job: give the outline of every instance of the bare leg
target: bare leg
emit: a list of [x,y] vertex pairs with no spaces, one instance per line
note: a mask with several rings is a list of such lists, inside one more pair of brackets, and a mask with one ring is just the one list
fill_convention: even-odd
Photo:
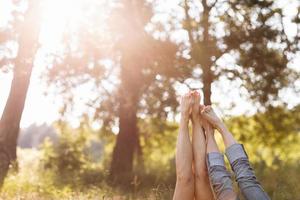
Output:
[[190,94],[186,94],[188,95],[183,96],[181,100],[181,119],[179,127],[179,131],[177,143],[176,156],[176,172],[177,178],[175,190],[173,200],[184,200],[182,199],[190,200],[194,200],[194,177],[192,169],[193,154],[192,153],[192,147],[189,136],[188,124],[190,112],[191,112],[192,98]]
[[207,154],[214,152],[220,153],[220,151],[216,142],[214,134],[214,130],[210,124],[209,125],[207,121],[204,124],[204,128],[206,133],[207,141]]
[[195,199],[198,200],[210,200],[214,199],[212,191],[210,185],[208,175],[206,164],[206,145],[205,136],[201,125],[200,112],[200,95],[197,91],[193,93],[194,101],[192,113],[192,121],[193,125],[192,129],[193,137],[192,144],[193,148],[194,162],[195,184]]

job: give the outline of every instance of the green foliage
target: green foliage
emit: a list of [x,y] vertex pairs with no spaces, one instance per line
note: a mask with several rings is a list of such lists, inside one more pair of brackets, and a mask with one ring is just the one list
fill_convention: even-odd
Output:
[[[299,32],[292,36],[288,34],[287,27],[283,21],[288,18],[284,7],[278,5],[278,1],[263,0],[257,1],[215,1],[214,3],[209,1],[199,1],[183,0],[182,2],[185,13],[185,17],[182,23],[184,28],[188,32],[190,47],[190,65],[193,67],[200,66],[203,72],[200,78],[196,72],[196,79],[202,78],[203,85],[217,81],[219,77],[225,77],[229,80],[238,80],[244,88],[249,94],[250,99],[264,107],[272,104],[274,100],[281,101],[278,97],[278,92],[283,88],[287,87],[299,78],[299,72],[288,67],[291,60],[296,56],[296,52],[299,51]],[[289,19],[295,28],[300,26],[298,12]],[[232,57],[233,63],[229,63],[223,57]],[[210,96],[209,92],[204,91],[205,97]]]
[[157,118],[153,119],[140,120],[139,124],[141,137],[140,139],[143,152],[143,157],[145,167],[146,165],[145,172],[149,173],[154,170],[162,169],[158,171],[156,173],[157,178],[165,178],[165,175],[169,173],[175,173],[175,162],[174,158],[175,154],[175,149],[177,137],[177,133],[178,125],[174,123],[165,122]]
[[299,122],[300,118],[299,114],[299,105],[292,110],[288,110],[283,107],[270,107],[266,112],[258,113],[252,116],[241,116],[233,117],[227,120],[227,123],[230,129],[238,140],[244,144],[250,156],[251,160],[257,162],[264,159],[270,167],[271,164],[273,167],[277,166],[276,162],[278,159],[287,163],[300,158],[299,149],[300,136],[299,133]]
[[88,139],[88,134],[85,133],[83,129],[71,129],[65,126],[63,129],[63,133],[60,134],[59,139],[57,144],[53,144],[48,140],[45,141],[42,147],[43,154],[42,159],[42,167],[46,170],[52,171],[56,174],[59,181],[67,183],[74,183],[78,182],[83,173],[87,171],[91,158],[87,151],[88,145],[87,141]]
[[[142,188],[153,188],[153,191],[156,191],[155,196],[164,196],[168,194],[173,191],[175,184],[176,179],[175,170],[175,150],[177,135],[177,124],[159,120],[158,118],[147,118],[149,119],[140,120],[138,124],[140,131],[140,147],[142,151],[141,154],[143,155],[138,155],[134,163],[134,177],[131,183],[133,187],[133,190],[139,190]],[[162,192],[163,189],[166,192]],[[169,200],[171,197],[169,194]],[[166,193],[167,190],[169,193]]]

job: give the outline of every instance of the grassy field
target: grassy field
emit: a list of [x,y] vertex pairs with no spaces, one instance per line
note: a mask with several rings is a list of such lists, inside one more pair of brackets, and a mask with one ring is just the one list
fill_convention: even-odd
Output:
[[[11,169],[0,194],[0,200],[20,200],[24,199],[37,200],[50,200],[54,199],[67,200],[99,200],[147,200],[165,200],[172,199],[174,185],[174,181],[162,180],[157,182],[153,181],[148,176],[141,177],[139,182],[150,182],[147,184],[138,184],[129,191],[120,190],[110,186],[107,182],[107,178],[102,174],[103,170],[97,167],[93,170],[76,173],[62,177],[57,175],[53,170],[46,170],[41,167],[41,152],[36,150],[18,150],[18,156],[19,160],[18,165],[18,170]],[[298,183],[300,179],[299,173],[300,169],[299,164],[288,166],[284,166],[277,168],[269,168],[262,164],[255,164],[254,167],[259,180],[262,184],[270,196],[272,200],[300,200],[300,187]]]
[[[40,167],[40,162],[41,152],[34,150],[18,150],[18,156],[19,160],[18,165],[18,171],[11,169],[9,174],[5,181],[5,182],[0,194],[0,199],[7,200],[13,199],[18,200],[24,199],[37,200],[50,200],[54,199],[67,200],[85,200],[89,199],[94,200],[114,200],[147,199],[151,200],[162,199],[170,199],[173,193],[173,189],[162,184],[152,188],[136,188],[131,191],[123,191],[109,186],[103,177],[103,182],[99,174],[100,178],[96,178],[96,182],[93,184],[83,185],[81,180],[78,179],[80,177],[70,177],[70,179],[74,179],[74,183],[68,182],[67,184],[61,180],[58,181],[54,173],[50,170],[42,170]],[[78,181],[78,185],[76,185],[76,180]]]

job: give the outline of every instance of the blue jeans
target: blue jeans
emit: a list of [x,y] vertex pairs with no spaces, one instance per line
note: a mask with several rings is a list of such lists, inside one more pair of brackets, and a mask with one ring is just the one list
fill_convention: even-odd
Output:
[[[243,196],[247,200],[271,200],[268,196],[264,191],[260,184],[257,180],[253,170],[250,165],[248,158],[243,146],[240,144],[234,144],[226,149],[226,156],[230,163],[232,169],[235,175],[236,180]],[[237,196],[233,189],[232,181],[230,173],[227,170],[225,166],[224,157],[221,153],[216,152],[212,152],[207,155],[207,163],[209,175],[210,180],[213,187],[214,192],[218,200],[226,200],[230,196]]]

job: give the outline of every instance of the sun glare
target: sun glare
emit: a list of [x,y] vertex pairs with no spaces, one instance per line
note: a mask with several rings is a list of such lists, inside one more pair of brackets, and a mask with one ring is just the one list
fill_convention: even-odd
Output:
[[43,23],[41,35],[41,44],[49,50],[57,48],[57,47],[61,41],[63,33],[67,29],[72,32],[78,30],[80,21],[84,16],[83,9],[84,3],[90,1],[78,0],[46,0],[43,6]]

